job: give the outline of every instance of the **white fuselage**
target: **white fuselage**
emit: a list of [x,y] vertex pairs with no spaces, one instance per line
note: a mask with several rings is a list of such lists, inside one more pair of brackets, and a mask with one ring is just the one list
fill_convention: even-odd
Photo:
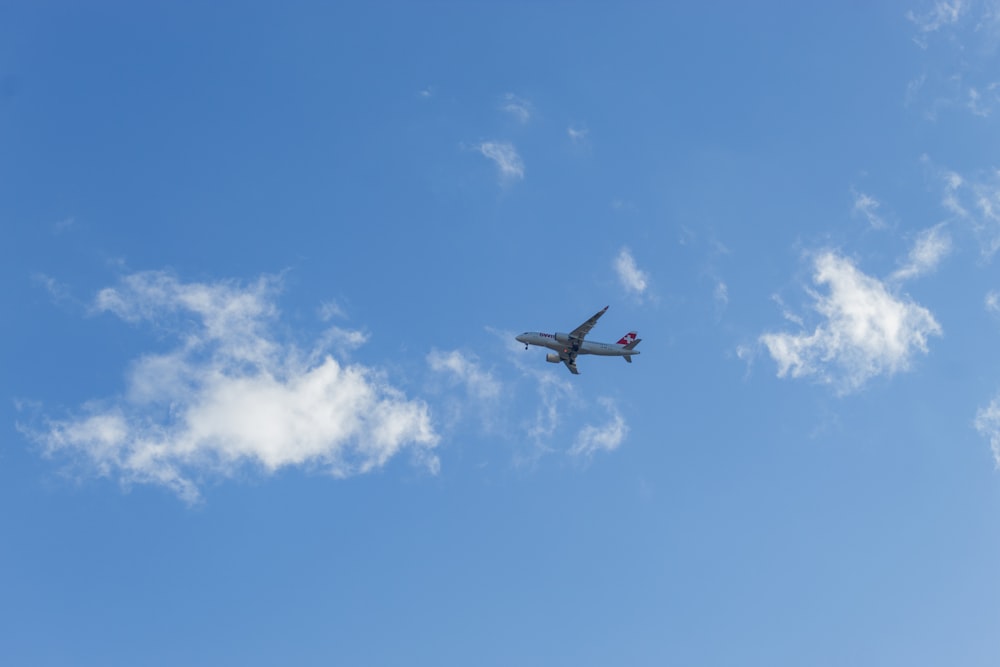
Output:
[[[562,352],[573,346],[573,342],[568,334],[560,333],[553,334],[538,332],[526,332],[516,337],[518,341],[527,345],[534,345],[548,348],[558,352]],[[575,353],[581,355],[588,354],[604,356],[628,356],[640,354],[636,349],[628,349],[623,345],[609,343],[582,341]]]

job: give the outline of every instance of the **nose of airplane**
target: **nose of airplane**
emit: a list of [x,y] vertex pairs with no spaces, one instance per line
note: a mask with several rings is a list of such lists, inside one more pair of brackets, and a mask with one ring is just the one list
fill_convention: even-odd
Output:
[[516,340],[519,342],[524,343],[526,338],[525,334],[521,334],[521,335],[516,336]]

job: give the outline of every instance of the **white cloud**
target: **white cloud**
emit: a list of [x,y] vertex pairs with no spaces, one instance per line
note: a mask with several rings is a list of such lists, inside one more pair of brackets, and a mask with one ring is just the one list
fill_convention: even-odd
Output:
[[942,52],[929,54],[925,60],[924,71],[907,86],[905,104],[911,106],[922,98],[924,102],[924,115],[931,121],[936,120],[940,111],[963,109],[980,118],[990,117],[1000,100],[997,81],[990,76],[995,72],[994,62],[1000,38],[1000,7],[995,0],[938,0],[927,6],[927,11],[906,14],[918,30],[913,40],[921,49],[928,50],[931,41],[938,35],[936,47]]
[[1000,315],[1000,293],[991,290],[984,298],[984,305],[987,311],[993,314]]
[[[942,206],[958,219],[969,225],[979,242],[981,254],[986,261],[990,261],[1000,248],[1000,170],[995,169],[990,172],[973,176],[963,176],[955,172],[943,170],[939,173],[944,182]],[[928,164],[930,159],[924,156],[923,161]]]
[[505,93],[500,109],[511,115],[521,123],[527,123],[531,118],[533,114],[533,108],[530,102],[512,93]]
[[786,305],[779,295],[772,295],[772,300],[780,307],[783,318],[801,327],[805,326],[804,321],[801,317],[791,311]]
[[891,279],[898,282],[924,275],[935,270],[938,264],[952,250],[952,243],[951,238],[944,229],[944,225],[940,224],[923,231],[918,235],[905,263],[896,271],[892,274]]
[[648,277],[646,273],[639,269],[628,248],[623,247],[617,256],[614,263],[614,267],[617,273],[619,280],[624,288],[637,296],[642,296],[646,290],[648,285]]
[[864,193],[859,193],[855,198],[853,209],[854,213],[862,215],[866,218],[873,229],[883,229],[887,226],[883,218],[877,212],[881,205],[879,201],[873,197]]
[[549,372],[536,371],[529,374],[535,379],[538,396],[538,400],[533,422],[526,424],[527,434],[534,444],[534,450],[526,456],[521,455],[516,461],[522,464],[527,463],[532,465],[540,454],[552,450],[551,444],[561,423],[562,419],[560,408],[574,393],[571,387],[564,381],[557,379],[551,370],[545,369]]
[[119,286],[99,291],[95,304],[96,310],[113,313],[130,322],[149,321],[178,337],[180,343],[168,353],[146,355],[132,363],[123,397],[85,404],[74,417],[48,420],[43,428],[28,431],[49,455],[70,456],[99,474],[118,478],[123,484],[142,483],[165,485],[190,503],[199,500],[198,482],[207,475],[231,475],[248,465],[269,474],[287,466],[308,466],[342,477],[374,470],[407,448],[434,472],[439,464],[432,451],[438,440],[425,403],[408,399],[375,370],[359,365],[343,365],[318,349],[332,341],[360,345],[359,333],[332,328],[308,355],[275,336],[277,279],[265,277],[248,286],[232,282],[184,283],[166,272],[142,272],[125,277]]
[[610,420],[602,426],[587,425],[582,428],[569,452],[572,456],[589,458],[599,451],[613,451],[621,445],[628,433],[628,427],[612,400],[604,397],[598,400],[610,414]]
[[494,161],[499,169],[501,177],[505,180],[519,180],[524,178],[524,165],[514,146],[508,142],[489,141],[478,144],[475,148],[486,157]]
[[987,407],[978,410],[973,424],[982,437],[989,439],[992,452],[994,457],[995,465],[1000,469],[1000,396],[993,399]]
[[502,384],[490,373],[481,369],[478,359],[475,355],[454,350],[447,352],[432,350],[427,356],[427,362],[433,371],[450,375],[454,379],[464,384],[470,395],[480,399],[494,399],[500,396]]
[[932,7],[927,11],[921,14],[917,14],[911,11],[906,14],[907,18],[916,25],[921,34],[915,38],[916,43],[925,49],[927,44],[925,35],[936,32],[944,27],[957,23],[969,4],[963,0],[935,0]]
[[729,298],[728,288],[725,282],[718,280],[714,289],[713,296],[717,304],[722,307],[728,306]]
[[804,377],[813,376],[845,393],[860,388],[868,379],[881,374],[891,375],[909,368],[912,357],[918,351],[926,353],[928,336],[941,335],[941,328],[927,309],[891,293],[882,282],[861,272],[847,259],[826,251],[815,258],[814,283],[830,288],[828,297],[813,292],[815,310],[824,319],[812,333],[768,333],[759,337],[778,365],[778,376]]
[[362,331],[347,329],[335,326],[330,326],[323,332],[310,357],[311,364],[323,358],[328,350],[334,350],[344,353],[357,349],[367,343],[369,337],[367,333]]
[[317,310],[317,313],[320,319],[325,322],[335,318],[346,318],[346,313],[338,302],[330,300],[329,301],[322,302]]
[[47,291],[54,301],[58,303],[73,300],[69,289],[54,278],[43,273],[35,273],[32,276],[32,281],[41,286]]
[[991,109],[989,106],[984,106],[981,93],[974,87],[970,87],[968,91],[968,99],[967,106],[972,114],[985,118],[990,115]]
[[578,128],[571,126],[567,128],[567,134],[573,143],[579,143],[585,141],[589,134],[589,130],[586,128]]

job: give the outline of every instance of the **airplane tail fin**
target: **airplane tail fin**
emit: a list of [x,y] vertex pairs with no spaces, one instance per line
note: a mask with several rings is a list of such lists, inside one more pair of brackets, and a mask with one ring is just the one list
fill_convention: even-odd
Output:
[[633,331],[624,335],[616,344],[626,346],[632,345],[634,348],[634,340],[636,342],[637,332]]
[[[636,332],[629,332],[631,333],[621,340],[631,337],[631,340],[625,344],[624,349],[627,351],[634,351],[634,349],[641,341],[641,339],[636,338]],[[632,354],[627,354],[623,356],[626,362],[632,363]],[[640,352],[635,351],[634,354],[638,354]]]

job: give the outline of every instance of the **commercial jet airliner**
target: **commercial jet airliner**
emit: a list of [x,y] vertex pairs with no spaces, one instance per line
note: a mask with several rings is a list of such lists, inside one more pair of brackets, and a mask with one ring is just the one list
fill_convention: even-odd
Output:
[[634,331],[625,335],[615,344],[595,342],[585,342],[584,339],[608,308],[607,306],[570,333],[556,333],[526,332],[517,336],[516,340],[525,344],[525,350],[530,345],[542,346],[554,350],[559,354],[546,354],[546,361],[553,363],[563,362],[572,374],[579,374],[575,361],[578,355],[590,354],[604,356],[623,356],[626,362],[632,363],[632,356],[640,353],[634,349],[641,340]]

